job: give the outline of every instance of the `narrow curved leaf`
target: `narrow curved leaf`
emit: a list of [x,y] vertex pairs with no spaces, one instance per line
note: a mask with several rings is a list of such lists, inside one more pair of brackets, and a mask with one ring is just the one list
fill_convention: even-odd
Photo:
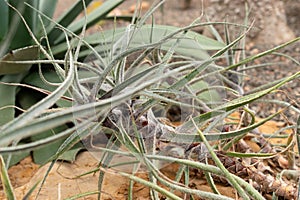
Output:
[[[214,141],[228,139],[247,133],[252,130],[260,126],[270,120],[274,117],[281,113],[283,111],[280,111],[258,122],[244,128],[224,133],[208,133],[204,134],[205,136],[208,141]],[[163,134],[161,139],[164,140],[172,142],[184,143],[203,142],[197,133],[190,134],[188,133],[180,133],[168,131]]]
[[14,200],[16,199],[14,194],[12,186],[10,181],[9,178],[6,167],[5,168],[5,164],[2,156],[0,154],[0,167],[1,173],[0,175],[2,184],[3,184],[4,191],[7,199],[10,200]]

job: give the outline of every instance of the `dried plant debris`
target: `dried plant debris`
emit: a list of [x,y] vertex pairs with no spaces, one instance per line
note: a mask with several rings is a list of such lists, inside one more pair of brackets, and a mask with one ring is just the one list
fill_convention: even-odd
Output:
[[[259,153],[267,153],[273,156],[266,157],[265,159],[256,157],[249,157],[241,158],[228,156],[226,151],[219,150],[215,151],[218,157],[226,169],[231,173],[249,182],[256,189],[266,197],[274,195],[281,199],[297,199],[298,190],[297,185],[300,175],[300,171],[297,166],[291,165],[289,159],[288,160],[289,151],[278,152],[278,148],[271,144],[269,140],[265,138],[257,133],[255,134],[249,134],[235,144],[234,148],[234,152],[239,153],[254,153],[259,151]],[[166,155],[175,157],[192,159],[206,164],[215,165],[215,163],[208,152],[206,146],[202,143],[195,143],[187,145],[160,142],[158,148],[163,152],[167,152]],[[212,177],[216,183],[221,183],[225,185],[229,184],[227,180],[222,176],[212,174]],[[197,176],[204,178],[204,172],[200,170],[190,170],[197,173],[192,173],[191,176]],[[257,146],[253,149],[254,144]],[[252,140],[252,144],[248,142]]]
[[260,171],[253,166],[249,167],[248,166],[249,180],[251,180],[254,187],[255,188],[259,191],[263,193],[270,193],[274,192],[276,196],[281,197],[285,199],[296,199],[297,197],[297,191],[296,184],[288,183],[281,179],[277,179],[273,176],[269,174],[265,174],[265,173]]
[[[254,159],[250,159],[250,163],[245,162],[244,159],[232,157],[229,157],[222,152],[218,152],[218,157],[222,163],[229,172],[238,176],[246,180],[253,185],[253,187],[266,196],[274,194],[278,197],[286,199],[297,199],[297,189],[295,181],[288,180],[286,177],[277,178],[276,175],[270,167],[264,164],[263,160]],[[216,175],[212,175],[215,182],[222,183],[226,185],[229,184],[225,178],[221,176]],[[201,162],[210,164],[214,165],[214,161],[208,156],[207,161],[203,160],[199,162]],[[197,176],[204,177],[204,173],[200,170],[197,174]],[[300,177],[298,175],[297,179]]]

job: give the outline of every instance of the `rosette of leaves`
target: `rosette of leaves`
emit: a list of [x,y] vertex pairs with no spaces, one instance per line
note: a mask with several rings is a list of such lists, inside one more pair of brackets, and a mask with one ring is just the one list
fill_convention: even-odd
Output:
[[[80,46],[80,50],[75,57],[75,61],[81,62],[94,51],[99,61],[103,61],[103,67],[110,66],[113,71],[116,64],[128,57],[131,53],[142,51],[148,48],[147,52],[151,54],[154,49],[160,49],[166,52],[170,49],[178,54],[195,57],[202,60],[209,58],[207,50],[216,50],[222,48],[223,44],[193,32],[188,32],[186,37],[175,47],[171,47],[176,43],[176,37],[183,31],[177,28],[168,26],[143,26],[145,19],[141,20],[136,28],[129,30],[125,28],[119,28],[98,33],[81,38],[78,34],[101,20],[108,19],[107,14],[123,2],[119,0],[107,1],[90,13],[78,20],[74,21],[92,1],[78,1],[73,5],[54,22],[51,18],[55,10],[56,1],[15,1],[1,2],[1,10],[8,15],[3,15],[4,29],[1,29],[1,61],[0,65],[1,83],[1,109],[0,121],[2,126],[6,127],[20,116],[28,109],[32,108],[44,98],[53,93],[64,80],[68,71],[68,52]],[[45,130],[38,134],[30,134],[19,139],[15,138],[4,145],[12,145],[12,140],[17,144],[24,144],[41,140],[55,135],[68,129],[72,124],[63,123],[59,126]],[[61,138],[33,152],[34,161],[41,164],[45,163],[57,150],[65,138]],[[56,100],[52,100],[46,109],[53,108],[62,109],[73,105],[75,89],[67,90]],[[78,75],[79,80],[98,77],[102,71],[95,74],[95,70],[79,70]],[[30,150],[7,157],[7,165],[13,165],[30,153]],[[73,150],[69,156],[65,154],[64,159],[70,160],[74,159],[77,151]],[[121,55],[120,58],[111,57],[112,53],[116,55]],[[131,17],[119,17],[128,21]],[[132,41],[128,42],[127,37],[133,37]],[[122,43],[122,41],[127,41],[128,47]],[[147,70],[143,67],[139,67],[140,71]],[[106,75],[110,75],[111,71],[107,70]],[[80,145],[74,149],[80,150]],[[134,65],[141,65],[137,61]],[[109,63],[113,61],[114,65]],[[35,115],[39,117],[40,113]],[[130,67],[135,69],[138,67]]]

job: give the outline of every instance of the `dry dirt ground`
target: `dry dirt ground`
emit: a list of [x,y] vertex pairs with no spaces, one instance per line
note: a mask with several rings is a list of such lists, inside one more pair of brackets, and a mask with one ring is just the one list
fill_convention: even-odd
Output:
[[[48,200],[64,199],[80,193],[91,192],[97,191],[99,172],[93,173],[87,173],[97,169],[99,160],[95,158],[95,154],[86,151],[80,153],[77,157],[76,161],[72,163],[58,162],[54,165],[43,187],[38,196],[38,200]],[[50,163],[43,166],[39,166],[34,164],[29,156],[16,166],[11,167],[9,174],[12,180],[14,186],[17,199],[22,199],[32,186],[43,179],[50,165]],[[127,199],[129,183],[129,179],[118,174],[119,168],[116,171],[108,169],[103,183],[102,192],[102,200],[122,200]],[[193,171],[191,168],[191,174],[189,187],[203,191],[212,191],[207,183],[201,171]],[[283,156],[277,156],[273,159],[266,160],[266,164],[263,170],[267,170],[280,171],[289,167],[289,161]],[[149,189],[145,186],[135,182],[133,189],[133,199],[144,200],[149,199]],[[265,134],[272,134],[285,125],[283,122],[270,121],[259,128],[259,131]],[[220,180],[216,182],[217,187],[221,194],[225,195],[232,198],[236,198],[236,193],[232,187]],[[161,169],[161,172],[170,179],[174,180],[179,167],[176,163],[171,163]],[[249,138],[245,140],[248,148],[254,152],[258,152],[262,150],[260,146]],[[276,144],[287,144],[287,138],[283,139],[272,139],[271,143]],[[284,178],[284,184],[289,184],[284,186],[294,187],[295,180]],[[147,180],[147,172],[141,171],[134,175]],[[97,194],[92,194],[80,199],[89,200],[97,199]],[[288,135],[293,132],[287,129],[284,134]],[[120,171],[130,173],[130,171],[124,168]],[[5,199],[4,195],[0,192],[0,199]],[[115,161],[120,163],[122,156]],[[33,194],[31,200],[37,193],[37,189]],[[183,197],[178,191],[174,193]],[[86,173],[87,174],[81,177],[76,177]],[[270,164],[271,169],[267,169]],[[194,198],[199,200],[202,198]],[[164,199],[162,195],[161,199]]]
[[[97,161],[87,152],[82,152],[74,163],[57,163],[52,170],[38,198],[42,200],[49,199],[63,199],[79,193],[90,191],[94,191],[97,189],[98,173],[89,175],[79,178],[73,178],[76,176],[91,170],[97,166]],[[265,29],[254,33],[247,42],[246,49],[248,55],[254,54],[300,35],[300,15],[300,0],[290,0],[280,7],[285,10],[284,16],[287,19],[279,22],[282,28],[271,26],[267,26],[269,22],[257,22],[265,25]],[[222,20],[226,12],[213,7],[209,4],[202,4],[200,0],[193,0],[189,8],[185,8],[184,0],[178,1],[168,0],[162,11],[160,9],[155,16],[156,23],[179,26],[181,27],[189,24],[203,13],[207,12],[211,20]],[[264,83],[281,78],[294,73],[300,69],[299,65],[294,64],[287,58],[274,55],[255,61],[255,64],[270,62],[271,64],[267,67],[249,71],[246,78],[245,91],[255,88]],[[16,189],[17,199],[21,199],[31,186],[42,178],[49,165],[40,167],[31,162],[31,158],[27,158],[19,164],[11,168],[9,172],[13,184]],[[111,172],[106,175],[103,190],[103,199],[107,200],[112,199],[126,199],[128,192],[128,179]],[[287,85],[278,93],[270,95],[268,98],[278,98],[290,102],[299,102],[300,98],[300,83],[299,79]],[[272,104],[253,104],[252,107],[262,118],[278,109]],[[272,121],[263,126],[260,131],[266,133],[272,133],[290,122],[285,117],[285,121],[278,122]],[[134,184],[134,199],[149,199],[149,190],[144,186],[140,184]],[[205,191],[211,191],[204,178],[194,176],[191,182],[190,186]],[[135,5],[135,0],[128,0],[114,12],[124,14],[132,13],[133,6]],[[286,48],[282,52],[294,57],[299,63],[300,57],[299,43]],[[224,185],[218,185],[218,188],[221,193],[233,198],[235,198],[236,194],[231,187]],[[172,178],[174,177],[177,166],[173,164],[162,170],[166,176]],[[57,15],[67,9],[74,0],[61,0]],[[287,160],[283,158],[279,162],[281,166],[273,165],[273,167],[284,169],[288,168]],[[297,115],[291,111],[286,113],[287,118],[291,120],[291,124]],[[249,145],[254,152],[260,150],[258,146],[249,140]],[[107,22],[103,24],[103,29],[112,27],[110,23]],[[149,3],[143,6],[145,11],[153,1],[142,1]],[[200,29],[194,30],[209,35],[206,29]],[[96,199],[96,195],[92,195],[81,199]],[[267,40],[264,36],[271,33],[275,34]],[[147,177],[145,173],[140,173],[138,176],[143,178]],[[286,141],[280,140],[272,143],[286,143]],[[232,13],[239,14],[243,11],[236,10]],[[0,199],[5,199],[4,195],[0,194]],[[271,13],[276,11],[271,6]],[[215,17],[216,12],[222,17]],[[282,16],[282,11],[276,14]],[[212,1],[216,5],[219,1]],[[299,108],[299,103],[294,105]],[[119,25],[125,25],[122,21]],[[291,134],[288,130],[286,133]]]

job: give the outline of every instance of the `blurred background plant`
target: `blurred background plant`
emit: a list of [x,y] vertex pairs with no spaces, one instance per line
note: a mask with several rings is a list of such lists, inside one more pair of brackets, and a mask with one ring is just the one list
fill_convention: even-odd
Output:
[[[246,64],[263,56],[268,55],[292,43],[297,42],[299,38],[248,58],[239,52],[245,45],[244,39],[250,26],[221,22],[226,27],[232,25],[242,28],[241,34],[232,41],[226,31],[225,43],[213,27],[213,22],[201,23],[197,20],[189,26],[181,28],[152,24],[146,25],[154,11],[161,6],[163,1],[153,5],[141,18],[137,10],[131,18],[131,24],[126,27],[103,31],[90,35],[85,35],[86,29],[106,17],[108,13],[124,1],[111,0],[103,2],[100,7],[86,15],[85,7],[92,1],[79,1],[75,4],[55,22],[51,19],[54,9],[47,10],[49,1],[30,1],[25,4],[12,4],[15,9],[29,11],[22,14],[3,3],[3,12],[11,12],[17,22],[12,23],[7,19],[8,26],[2,35],[4,39],[8,35],[12,38],[8,44],[3,38],[1,44],[2,58],[0,67],[1,81],[0,87],[1,103],[0,151],[5,157],[5,165],[1,162],[2,180],[8,199],[14,199],[13,190],[7,177],[6,168],[32,152],[34,161],[41,164],[51,161],[55,163],[59,159],[73,161],[78,151],[84,148],[93,153],[102,150],[102,154],[94,154],[100,163],[96,170],[100,170],[98,191],[102,191],[103,179],[107,168],[116,169],[130,164],[130,169],[118,173],[150,188],[151,198],[158,199],[160,194],[172,199],[181,199],[171,191],[176,190],[188,196],[197,196],[207,199],[229,199],[219,193],[213,181],[213,174],[226,178],[227,183],[233,186],[243,199],[265,199],[259,191],[229,170],[220,155],[232,156],[232,163],[238,163],[237,157],[266,157],[275,156],[274,152],[261,153],[233,152],[245,135],[282,112],[281,110],[266,118],[257,122],[254,114],[247,105],[276,90],[286,83],[299,77],[299,72],[277,82],[271,83],[260,90],[244,95],[243,88],[243,80]],[[213,193],[188,188],[190,167],[204,171]],[[176,173],[176,180],[169,180],[159,175],[162,163],[180,163],[180,168]],[[208,26],[219,41],[208,38],[190,30],[199,26]],[[147,170],[149,180],[142,180],[134,175],[141,165]],[[241,115],[236,122],[226,122],[235,111]],[[224,58],[227,62],[226,67],[215,64]],[[84,17],[73,23],[74,19],[84,11]],[[122,155],[126,162],[114,158],[115,154]],[[12,33],[19,29],[25,32],[19,36]],[[271,190],[276,195],[280,195],[278,187]],[[157,181],[166,186],[169,190],[157,186]],[[129,196],[133,196],[132,183],[129,187]],[[249,176],[254,176],[258,173],[253,168]],[[23,36],[27,38],[25,43],[18,39]],[[286,104],[289,108],[297,110],[293,105]],[[179,183],[183,176],[185,185]],[[49,169],[42,182],[48,177]],[[289,192],[282,195],[289,198]],[[295,195],[293,186],[291,197]],[[30,18],[25,17],[31,12]]]

